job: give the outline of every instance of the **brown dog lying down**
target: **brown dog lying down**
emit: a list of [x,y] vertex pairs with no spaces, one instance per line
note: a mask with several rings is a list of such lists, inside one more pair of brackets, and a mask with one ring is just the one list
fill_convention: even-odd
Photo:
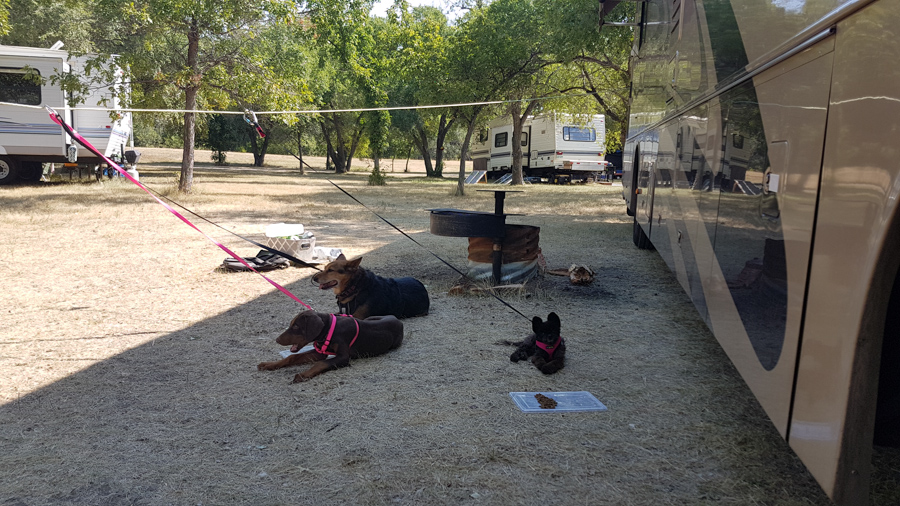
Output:
[[[400,346],[403,338],[403,324],[395,316],[376,316],[361,320],[348,316],[319,313],[312,310],[302,312],[292,320],[289,328],[275,339],[278,344],[291,346],[291,351],[295,352],[311,342],[316,349],[302,353],[294,354],[276,362],[263,362],[258,365],[258,370],[272,370],[309,363],[315,363],[312,367],[294,377],[293,383],[306,381],[321,373],[350,365],[350,359],[380,355]],[[335,357],[325,361],[331,354]]]
[[332,289],[336,296],[340,312],[362,319],[372,316],[391,315],[402,318],[426,315],[429,311],[430,301],[426,287],[419,281],[412,277],[394,278],[385,278],[359,267],[362,257],[350,261],[342,254],[335,260],[326,265],[323,270],[312,277],[312,281],[319,285],[320,289]]

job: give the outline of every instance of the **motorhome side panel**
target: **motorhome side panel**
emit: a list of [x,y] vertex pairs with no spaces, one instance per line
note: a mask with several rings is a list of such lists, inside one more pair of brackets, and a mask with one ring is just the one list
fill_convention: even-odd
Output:
[[[796,351],[798,346],[811,237],[813,189],[786,202],[777,183],[789,181],[817,181],[823,133],[806,125],[824,125],[824,112],[827,108],[827,88],[820,83],[830,72],[827,43],[760,75],[758,81],[770,100],[761,104],[752,81],[710,99],[706,104],[652,128],[658,147],[651,152],[645,147],[649,135],[642,134],[627,144],[634,163],[625,180],[627,198],[639,230],[660,248],[699,311],[781,434],[787,435]],[[666,30],[644,46],[633,108],[633,127],[662,118],[668,105],[679,102],[678,91],[658,76],[658,55],[674,48],[665,44]],[[707,13],[700,4],[681,20],[682,43],[730,51],[741,46],[730,45],[732,33],[704,33]],[[704,60],[707,50],[680,55],[684,72],[698,72],[696,78],[681,74],[685,82],[715,82],[717,63]],[[669,19],[668,2],[655,2],[647,7],[654,19]],[[720,11],[715,13],[718,30],[730,23]],[[807,85],[825,91],[789,94],[786,90],[805,90]],[[805,148],[790,154],[784,147],[795,143]],[[660,208],[654,213],[654,196],[661,196]],[[741,60],[739,54],[721,60]],[[786,116],[783,111],[797,111],[793,116]],[[685,35],[701,38],[690,42]]]
[[889,315],[897,313],[898,269],[900,262],[900,165],[900,149],[896,134],[900,127],[900,73],[893,63],[900,57],[900,0],[882,0],[871,4],[837,24],[826,141],[815,235],[815,251],[810,268],[810,285],[803,339],[803,353],[798,366],[794,413],[788,442],[838,504],[864,504],[871,462],[874,417],[876,429],[883,425],[880,444],[900,445],[900,435],[897,343],[900,338],[900,329]]
[[[900,94],[895,70],[879,76],[872,71],[900,58],[895,26],[900,26],[900,0],[859,1],[813,0],[796,9],[771,2],[771,10],[743,0],[720,2],[650,0],[642,7],[636,53],[623,193],[638,230],[653,242],[690,295],[715,335],[775,425],[825,490],[839,504],[866,503],[876,394],[881,403],[878,372],[883,338],[896,339],[900,329],[885,330],[893,286],[900,286],[900,218],[896,188],[900,188],[895,140]],[[886,362],[896,380],[896,354]]]
[[[66,68],[65,60],[61,57],[39,57],[31,55],[8,55],[0,54],[0,102],[9,102],[32,106],[49,105],[62,114],[66,112],[65,96],[60,87],[49,82],[49,77]],[[50,119],[46,110],[34,108],[1,105],[0,110],[0,154],[16,155],[61,156],[65,154],[66,138],[61,128]],[[46,83],[38,84],[27,77],[28,69],[35,70]]]

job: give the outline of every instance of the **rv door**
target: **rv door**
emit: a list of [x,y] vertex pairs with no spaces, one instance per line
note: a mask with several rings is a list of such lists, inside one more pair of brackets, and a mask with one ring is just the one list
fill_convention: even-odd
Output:
[[526,125],[528,126],[523,126],[522,137],[521,135],[522,157],[522,168],[525,169],[530,167],[530,161],[531,151],[530,147],[531,143],[531,125]]

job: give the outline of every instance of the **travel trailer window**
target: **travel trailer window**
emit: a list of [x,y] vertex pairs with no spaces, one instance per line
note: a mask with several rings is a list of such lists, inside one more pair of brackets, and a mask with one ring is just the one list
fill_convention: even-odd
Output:
[[0,102],[6,102],[27,105],[41,105],[41,93],[39,75],[36,71],[28,72],[23,69],[0,69]]
[[596,132],[594,128],[583,128],[570,126],[570,127],[563,127],[563,139],[566,141],[591,142],[596,141]]
[[508,132],[502,132],[504,133],[499,133],[495,136],[495,140],[494,147],[503,147],[507,145],[508,141]]

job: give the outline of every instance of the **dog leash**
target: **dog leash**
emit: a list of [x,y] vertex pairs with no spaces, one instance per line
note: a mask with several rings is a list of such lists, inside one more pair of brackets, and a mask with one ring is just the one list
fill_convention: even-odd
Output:
[[266,137],[266,134],[258,122],[256,114],[252,111],[245,109],[244,114],[244,120],[253,128],[254,128],[259,137],[264,138]]
[[[370,208],[351,194],[329,179],[326,180],[350,198],[359,204],[400,233],[425,250],[444,264],[465,278],[466,274],[442,258],[425,246]],[[486,292],[490,295],[516,313],[525,318],[530,320],[530,318],[521,312],[497,295],[491,292]]]
[[152,193],[149,189],[98,150],[66,123],[55,110],[48,106],[44,106],[48,112],[52,121],[59,125],[74,139],[80,144],[103,160],[109,167],[113,168],[152,197],[161,205],[187,225],[203,235],[221,249],[267,281],[277,289],[308,309],[313,309],[288,290],[258,271],[242,258],[201,230],[165,202]]

